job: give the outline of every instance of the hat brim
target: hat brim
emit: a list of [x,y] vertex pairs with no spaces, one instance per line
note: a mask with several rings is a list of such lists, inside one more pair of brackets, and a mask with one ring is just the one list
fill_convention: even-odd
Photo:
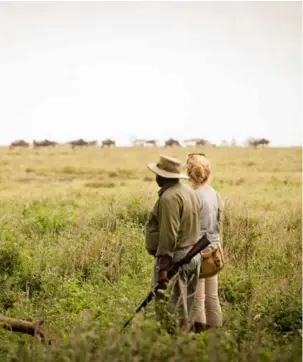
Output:
[[190,178],[186,175],[181,173],[172,173],[158,168],[156,163],[148,163],[147,166],[152,172],[160,176],[165,178],[176,179],[188,179]]

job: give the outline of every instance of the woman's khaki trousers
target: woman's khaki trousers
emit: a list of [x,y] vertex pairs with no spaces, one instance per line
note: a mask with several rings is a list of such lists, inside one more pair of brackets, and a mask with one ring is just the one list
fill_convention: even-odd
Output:
[[194,301],[192,309],[191,318],[191,322],[201,323],[210,327],[222,327],[222,314],[221,307],[219,302],[218,293],[218,275],[202,279],[199,279],[198,286],[195,294]]

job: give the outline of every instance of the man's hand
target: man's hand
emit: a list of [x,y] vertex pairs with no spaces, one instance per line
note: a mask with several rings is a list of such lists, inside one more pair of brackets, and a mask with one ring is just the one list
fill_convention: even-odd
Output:
[[159,271],[158,279],[159,281],[159,289],[166,289],[168,284],[169,280],[167,276],[167,270],[171,263],[171,258],[167,256],[161,256],[158,261]]
[[169,280],[167,276],[167,271],[161,271],[159,274],[159,288],[157,289],[164,290],[167,288],[167,283],[168,285]]

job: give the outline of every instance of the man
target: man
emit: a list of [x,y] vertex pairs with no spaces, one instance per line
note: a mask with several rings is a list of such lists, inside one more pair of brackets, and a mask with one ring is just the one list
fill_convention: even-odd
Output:
[[[167,270],[171,263],[182,259],[190,249],[198,240],[200,228],[199,221],[199,203],[197,198],[191,188],[181,183],[179,179],[187,179],[188,177],[180,172],[181,164],[176,158],[161,156],[158,164],[150,163],[147,165],[150,170],[156,174],[156,181],[160,189],[158,193],[159,197],[150,214],[146,228],[146,248],[149,253],[155,257],[153,282],[154,286],[159,282],[162,290],[166,288],[168,283]],[[175,279],[168,284],[169,297],[168,310],[173,313],[176,313],[181,328],[188,330],[189,328],[188,322],[195,293],[197,286],[201,260],[199,253],[192,259],[190,263],[183,266]],[[160,292],[156,297],[156,301],[162,299]]]

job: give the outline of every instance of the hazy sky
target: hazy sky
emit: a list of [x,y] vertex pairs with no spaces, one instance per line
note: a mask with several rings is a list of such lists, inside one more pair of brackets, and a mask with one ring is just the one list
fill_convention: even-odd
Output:
[[0,2],[0,120],[1,126],[0,143],[5,144],[20,138],[28,140],[48,138],[63,141],[79,138],[103,140],[108,137],[115,139],[121,145],[129,143],[131,137],[165,139],[171,137],[181,140],[201,137],[217,143],[224,139],[242,141],[249,136],[270,138],[273,145],[301,145],[302,82],[301,73],[302,46],[301,42],[302,10],[301,2],[21,2]]

